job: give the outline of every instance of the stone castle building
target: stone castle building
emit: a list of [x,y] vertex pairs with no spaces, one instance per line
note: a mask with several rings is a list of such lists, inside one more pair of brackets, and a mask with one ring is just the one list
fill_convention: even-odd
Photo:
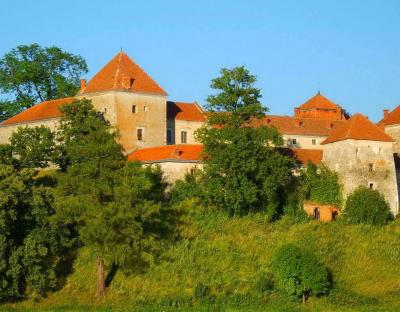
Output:
[[[124,52],[120,52],[96,74],[88,83],[82,79],[80,91],[74,98],[64,98],[40,103],[16,115],[0,124],[0,143],[6,143],[11,135],[18,127],[45,125],[52,129],[56,129],[60,119],[59,107],[76,99],[86,98],[91,100],[96,110],[103,113],[106,119],[120,130],[120,142],[128,156],[128,160],[137,160],[147,164],[159,163],[168,181],[172,182],[197,168],[201,168],[201,147],[195,139],[194,132],[206,122],[205,114],[201,107],[195,102],[190,103],[169,101],[167,93],[141,68],[130,59]],[[400,163],[397,156],[400,151],[400,105],[392,112],[385,110],[383,119],[376,125],[359,113],[349,118],[342,108],[318,92],[315,96],[294,109],[293,116],[266,115],[261,122],[266,125],[277,128],[283,136],[286,147],[301,166],[310,161],[316,164],[324,163],[339,174],[346,195],[350,194],[356,187],[363,185],[380,191],[390,204],[391,210],[395,216],[399,211]]]

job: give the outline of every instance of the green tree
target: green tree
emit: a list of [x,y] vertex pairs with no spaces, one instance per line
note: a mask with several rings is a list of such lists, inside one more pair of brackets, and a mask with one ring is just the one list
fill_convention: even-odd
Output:
[[327,167],[323,165],[318,167],[312,163],[308,163],[307,169],[302,172],[301,178],[303,186],[303,195],[304,199],[313,201],[319,204],[331,204],[340,206],[343,200],[342,196],[340,183],[336,172],[332,171]]
[[217,94],[209,96],[207,108],[209,112],[207,124],[196,132],[196,137],[204,146],[204,189],[203,196],[207,202],[222,207],[231,215],[239,215],[258,210],[267,210],[272,217],[277,211],[279,189],[285,186],[293,164],[291,159],[280,154],[274,147],[282,145],[283,141],[281,136],[275,128],[263,126],[260,119],[267,110],[260,102],[260,90],[254,87],[256,79],[244,66],[231,69],[222,69],[220,77],[212,80],[211,87],[218,90]]
[[363,223],[377,225],[382,225],[387,223],[392,217],[389,205],[386,201],[382,194],[375,190],[365,187],[358,187],[347,199],[346,204],[344,212],[344,217],[351,223]]
[[39,102],[75,95],[79,89],[79,80],[82,74],[86,73],[88,70],[86,62],[82,57],[66,52],[55,46],[47,47],[42,47],[36,44],[18,46],[7,53],[0,60],[0,90],[8,99],[0,101],[0,119],[4,120],[27,108]]
[[13,132],[10,139],[10,147],[13,155],[16,159],[15,162],[22,168],[47,168],[55,158],[56,154],[55,135],[48,127],[42,126],[38,127],[19,127],[16,132]]
[[319,263],[317,258],[311,252],[303,250],[291,244],[285,244],[274,255],[271,262],[271,268],[277,280],[279,288],[290,297],[297,300],[301,298],[303,302],[306,302],[309,296],[313,295],[317,296],[327,294],[331,286],[329,279],[328,273],[325,267]]
[[56,287],[57,275],[57,266],[63,258],[63,253],[71,244],[69,230],[65,227],[57,227],[49,220],[54,213],[52,206],[53,198],[51,194],[51,190],[41,179],[35,178],[37,172],[32,169],[17,170],[14,166],[0,164],[0,299],[19,298],[25,296],[25,291],[29,288],[31,296],[35,293],[40,295]]
[[58,183],[56,194],[57,221],[61,223],[73,225],[79,233],[79,238],[84,245],[92,249],[98,255],[97,266],[98,278],[97,285],[98,293],[101,297],[105,293],[104,266],[105,260],[128,271],[137,270],[150,263],[159,246],[161,224],[162,222],[161,202],[164,195],[164,187],[160,169],[142,168],[138,163],[126,164],[121,145],[117,142],[118,134],[94,109],[89,100],[82,100],[63,106],[62,111],[60,143],[63,147],[60,162],[64,170],[57,175]]

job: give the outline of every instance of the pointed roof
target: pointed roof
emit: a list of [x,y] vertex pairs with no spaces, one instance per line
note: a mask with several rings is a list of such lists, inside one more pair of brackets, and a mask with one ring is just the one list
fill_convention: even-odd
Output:
[[6,126],[14,124],[34,122],[54,118],[59,118],[61,115],[59,108],[61,105],[73,102],[74,98],[68,97],[69,98],[64,98],[53,100],[46,101],[35,105],[31,107],[8,119],[1,123],[1,126]]
[[321,144],[326,144],[344,140],[348,139],[361,140],[391,142],[395,141],[391,137],[384,132],[381,128],[370,121],[363,115],[358,113],[354,115],[348,120],[342,124],[339,128],[335,129]]
[[140,92],[165,95],[167,94],[146,72],[135,63],[122,51],[121,51],[92,78],[87,85],[84,90],[81,90],[81,94],[100,91],[121,90],[136,92]]
[[340,108],[339,106],[318,92],[317,94],[301,105],[297,108],[304,110],[317,108],[318,109],[335,109]]
[[389,125],[400,124],[400,105],[396,107],[396,108],[380,121],[379,121],[378,125],[381,126],[385,126]]

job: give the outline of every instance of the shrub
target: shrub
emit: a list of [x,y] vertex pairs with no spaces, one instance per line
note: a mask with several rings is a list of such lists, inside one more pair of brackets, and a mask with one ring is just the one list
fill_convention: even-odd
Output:
[[311,252],[303,250],[291,244],[288,244],[283,246],[277,251],[272,260],[271,265],[272,270],[277,280],[279,288],[291,298],[297,300],[301,297],[303,302],[307,300],[309,296],[314,295],[318,296],[325,294],[329,291],[331,284],[328,277],[328,273],[325,267],[321,265],[315,256]]
[[382,194],[375,190],[365,187],[359,187],[348,197],[345,208],[344,215],[347,220],[352,223],[363,223],[375,225],[380,225],[385,224],[392,218],[389,205],[386,201]]
[[261,275],[256,279],[255,286],[255,290],[260,294],[266,294],[272,291],[274,287],[274,283],[273,274],[269,272],[268,272]]

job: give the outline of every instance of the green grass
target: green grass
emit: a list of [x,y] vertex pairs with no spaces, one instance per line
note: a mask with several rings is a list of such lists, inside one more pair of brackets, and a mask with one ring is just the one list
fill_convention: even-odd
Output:
[[[68,277],[62,289],[37,302],[32,299],[17,303],[0,306],[0,311],[205,311],[400,311],[400,222],[396,221],[384,227],[361,225],[345,225],[338,222],[334,223],[309,222],[297,224],[287,219],[274,223],[268,223],[261,214],[240,218],[228,218],[223,215],[208,214],[193,206],[191,214],[185,217],[185,224],[180,227],[184,237],[166,251],[157,263],[153,263],[144,274],[126,275],[121,271],[117,271],[105,299],[99,301],[95,296],[95,258],[88,249],[81,249],[74,263],[74,271]],[[311,249],[333,275],[334,288],[330,295],[322,298],[311,298],[306,305],[290,302],[276,293],[268,296],[258,293],[256,280],[268,269],[270,257],[280,245],[291,242],[303,248]],[[198,298],[194,298],[194,291],[199,282],[210,288],[210,295],[202,301]]]

